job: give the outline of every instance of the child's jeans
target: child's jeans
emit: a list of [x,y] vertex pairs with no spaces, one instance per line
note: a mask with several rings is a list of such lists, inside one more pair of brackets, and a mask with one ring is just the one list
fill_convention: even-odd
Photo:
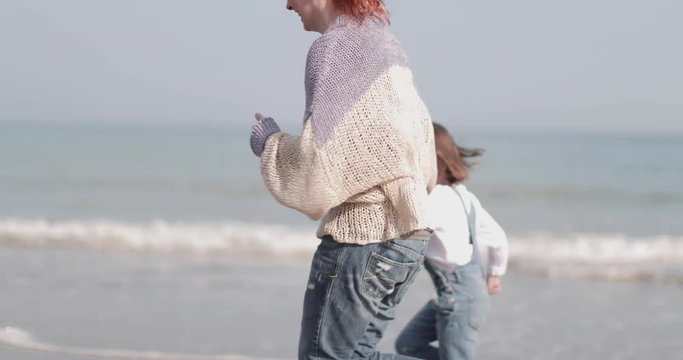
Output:
[[[489,307],[489,296],[479,263],[472,262],[460,267],[450,273],[439,270],[425,260],[425,265],[431,276],[437,289],[438,298],[427,303],[413,318],[397,338],[396,347],[399,354],[407,355],[429,360],[466,360],[474,359],[476,354],[476,345],[480,326],[484,323]],[[438,339],[438,348],[429,344]]]

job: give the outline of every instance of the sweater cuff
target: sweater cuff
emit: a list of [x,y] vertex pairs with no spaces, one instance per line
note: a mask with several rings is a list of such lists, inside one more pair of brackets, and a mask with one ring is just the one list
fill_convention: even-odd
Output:
[[255,124],[252,128],[250,140],[250,145],[252,150],[254,154],[260,157],[264,150],[265,144],[269,136],[273,134],[277,133],[281,131],[278,125],[272,118],[268,117]]

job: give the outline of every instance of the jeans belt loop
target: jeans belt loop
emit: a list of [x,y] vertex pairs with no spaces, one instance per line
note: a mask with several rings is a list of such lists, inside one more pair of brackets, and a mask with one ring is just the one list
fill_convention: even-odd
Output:
[[462,279],[462,275],[460,269],[458,268],[452,272],[454,279],[453,279],[455,283],[460,283]]

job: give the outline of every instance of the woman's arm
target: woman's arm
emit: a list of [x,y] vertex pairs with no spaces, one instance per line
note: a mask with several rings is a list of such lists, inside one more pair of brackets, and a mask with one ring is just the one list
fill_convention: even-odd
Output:
[[268,189],[278,201],[285,206],[298,210],[315,220],[320,219],[329,209],[344,201],[338,195],[333,183],[329,181],[326,169],[319,150],[316,146],[310,121],[307,121],[301,136],[295,136],[281,132],[274,134],[267,139],[264,150],[261,156],[261,170],[264,181]]

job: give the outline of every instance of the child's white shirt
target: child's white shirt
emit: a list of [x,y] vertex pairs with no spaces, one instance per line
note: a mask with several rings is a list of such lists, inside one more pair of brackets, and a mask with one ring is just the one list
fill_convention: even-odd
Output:
[[433,189],[428,198],[428,214],[434,233],[427,246],[426,255],[430,261],[443,270],[450,271],[469,262],[473,253],[473,247],[470,241],[470,234],[468,222],[468,214],[474,210],[476,215],[476,224],[477,240],[483,266],[487,269],[487,275],[503,276],[506,271],[509,252],[507,238],[502,228],[481,205],[475,195],[468,191],[464,185],[460,184],[455,186],[438,185]]

